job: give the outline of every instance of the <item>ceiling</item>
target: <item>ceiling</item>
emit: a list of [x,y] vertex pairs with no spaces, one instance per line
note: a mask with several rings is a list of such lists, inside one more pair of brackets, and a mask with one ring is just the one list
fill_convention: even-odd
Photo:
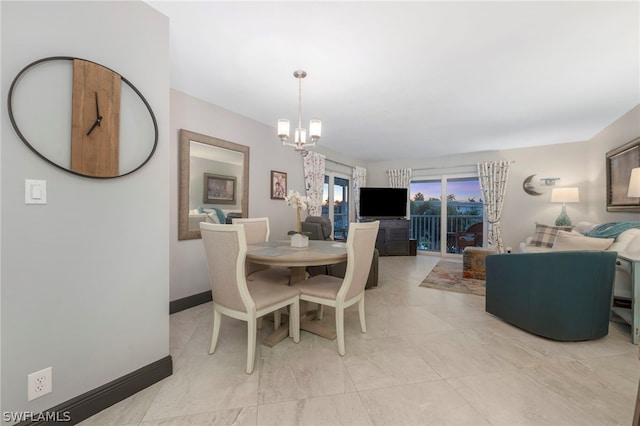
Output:
[[297,120],[298,83],[292,71],[303,68],[309,74],[302,82],[303,128],[312,117],[322,119],[323,131],[319,144],[338,152],[370,162],[414,158],[581,141],[589,139],[640,102],[640,3],[607,1],[531,2],[473,1],[417,2],[337,1],[223,2],[149,1],[150,5],[170,17],[171,87],[208,102],[274,127],[273,147],[281,145],[274,129],[278,118],[289,118],[293,128]]

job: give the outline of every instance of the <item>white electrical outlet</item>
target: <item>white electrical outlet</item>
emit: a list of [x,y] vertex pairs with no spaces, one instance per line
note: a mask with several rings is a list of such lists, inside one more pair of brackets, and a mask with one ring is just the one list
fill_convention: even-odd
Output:
[[51,392],[52,392],[52,367],[48,367],[46,368],[28,375],[28,401],[33,400]]

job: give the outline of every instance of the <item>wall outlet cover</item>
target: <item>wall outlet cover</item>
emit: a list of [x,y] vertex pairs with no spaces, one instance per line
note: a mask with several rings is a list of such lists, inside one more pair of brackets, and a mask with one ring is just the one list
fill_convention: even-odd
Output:
[[48,367],[46,368],[28,375],[28,399],[26,400],[30,401],[52,392],[52,367]]

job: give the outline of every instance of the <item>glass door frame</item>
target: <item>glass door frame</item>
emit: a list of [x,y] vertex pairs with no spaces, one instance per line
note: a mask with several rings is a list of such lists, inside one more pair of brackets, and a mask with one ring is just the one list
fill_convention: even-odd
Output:
[[[450,179],[469,178],[479,178],[477,172],[460,172],[458,173],[448,173],[434,174],[416,175],[412,176],[411,181],[440,181],[441,192],[440,219],[440,252],[424,250],[417,251],[419,254],[453,258],[462,258],[462,254],[447,252],[447,222],[448,218],[447,213],[447,184]],[[483,221],[483,241],[482,245],[486,246],[487,225],[486,216],[483,211],[482,217]]]
[[[353,190],[352,184],[353,178],[350,174],[326,170],[324,174],[326,180],[328,180],[328,201],[328,207],[334,205],[334,193],[333,188],[335,184],[335,178],[344,179],[348,181],[348,192],[347,209],[348,207],[347,227],[346,231],[348,234],[348,224],[354,221]],[[335,237],[335,227],[334,208],[327,208],[329,218],[332,224],[332,237]],[[323,201],[324,203],[324,196]]]

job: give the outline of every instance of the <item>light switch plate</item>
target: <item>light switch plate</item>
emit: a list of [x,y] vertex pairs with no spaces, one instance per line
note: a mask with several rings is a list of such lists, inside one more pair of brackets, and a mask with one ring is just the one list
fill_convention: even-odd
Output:
[[37,180],[25,179],[25,204],[47,204],[46,181],[44,180]]

